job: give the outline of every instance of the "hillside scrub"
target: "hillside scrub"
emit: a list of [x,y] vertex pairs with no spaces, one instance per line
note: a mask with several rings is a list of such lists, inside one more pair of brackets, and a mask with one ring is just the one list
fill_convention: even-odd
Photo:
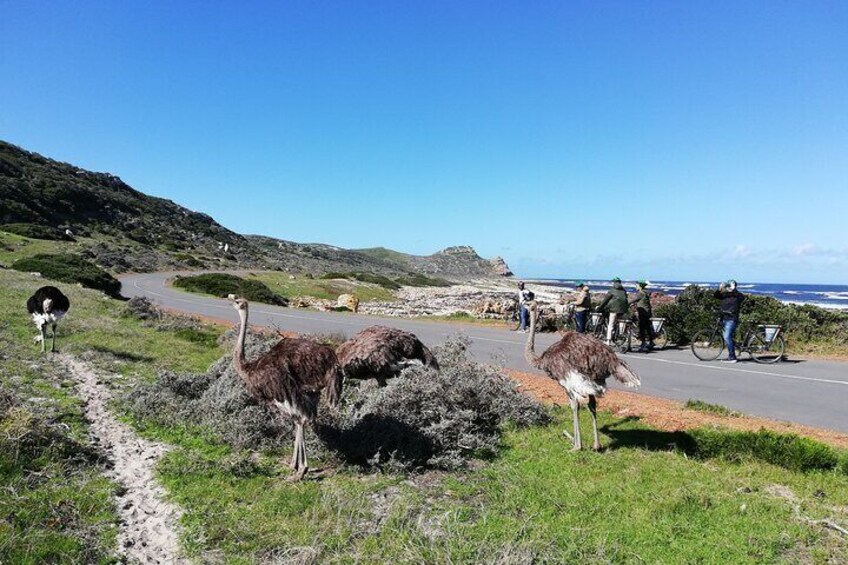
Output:
[[74,239],[67,235],[63,230],[49,226],[24,223],[17,223],[13,224],[8,224],[0,225],[0,231],[4,231],[10,233],[33,239],[64,241],[71,241]]
[[112,297],[120,297],[121,283],[110,274],[92,263],[77,255],[67,254],[39,254],[31,257],[19,259],[12,264],[10,268],[24,272],[38,272],[45,278],[68,283],[78,283],[85,287],[102,291]]
[[[515,383],[494,368],[474,363],[467,358],[465,341],[453,340],[435,350],[443,370],[437,372],[422,368],[410,368],[384,388],[377,387],[374,382],[346,381],[340,409],[336,412],[322,406],[315,427],[316,434],[306,434],[310,457],[333,458],[362,468],[377,467],[405,471],[429,468],[454,469],[464,467],[471,458],[490,455],[497,450],[504,427],[540,424],[549,420],[545,409],[534,400],[515,390]],[[292,426],[252,398],[232,366],[230,356],[225,356],[205,374],[193,375],[162,373],[154,383],[140,386],[128,395],[126,403],[130,412],[142,423],[146,421],[161,426],[189,426],[204,430],[209,438],[237,449],[288,446],[292,440]],[[267,350],[275,340],[262,340],[252,333],[247,357],[252,358]]]
[[235,294],[250,301],[282,306],[286,306],[288,301],[274,292],[263,283],[257,280],[248,280],[228,273],[209,273],[191,276],[179,276],[173,280],[173,286],[192,292],[198,292],[220,297]]
[[[848,347],[848,312],[834,311],[811,305],[785,304],[772,297],[746,293],[746,299],[743,303],[740,316],[740,324],[763,323],[782,325],[787,345],[794,349],[813,350],[819,345],[843,351]],[[713,295],[714,291],[693,285],[686,288],[673,302],[656,307],[653,312],[657,316],[667,318],[666,328],[671,342],[683,345],[688,343],[696,332],[713,326],[718,316],[719,302]]]
[[390,290],[397,290],[401,288],[400,284],[385,276],[359,272],[329,272],[322,275],[320,278],[325,279],[346,279],[375,284]]

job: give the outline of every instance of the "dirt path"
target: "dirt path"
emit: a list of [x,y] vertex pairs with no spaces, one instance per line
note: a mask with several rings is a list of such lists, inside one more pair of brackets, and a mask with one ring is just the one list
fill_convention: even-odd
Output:
[[78,390],[86,405],[85,412],[93,433],[99,441],[113,464],[108,476],[123,486],[125,490],[117,499],[117,505],[121,519],[120,532],[118,536],[119,550],[131,562],[146,564],[170,564],[188,562],[180,556],[178,529],[181,511],[178,507],[166,501],[164,491],[154,478],[154,467],[168,448],[163,444],[149,441],[138,437],[130,427],[120,422],[107,408],[112,394],[95,372],[83,362],[68,355],[60,355],[60,360],[67,368],[78,385]]

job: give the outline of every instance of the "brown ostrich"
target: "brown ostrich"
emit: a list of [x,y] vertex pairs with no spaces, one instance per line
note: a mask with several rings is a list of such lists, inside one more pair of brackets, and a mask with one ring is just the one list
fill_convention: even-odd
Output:
[[597,399],[606,392],[605,382],[608,377],[612,376],[628,387],[635,388],[641,384],[639,377],[606,346],[595,338],[572,331],[566,331],[558,342],[554,344],[540,355],[535,355],[535,334],[537,314],[537,305],[534,301],[530,305],[530,331],[526,345],[525,356],[529,364],[545,372],[548,376],[556,381],[566,390],[573,413],[573,450],[580,450],[582,446],[578,420],[579,401],[588,399],[588,407],[592,417],[594,438],[593,450],[600,450],[596,413]]
[[376,378],[380,386],[385,386],[387,379],[396,376],[406,367],[417,364],[439,369],[438,363],[430,351],[414,334],[399,329],[382,326],[372,326],[363,330],[337,348],[336,353],[346,377],[359,379]]
[[338,406],[342,389],[343,375],[336,356],[332,349],[307,339],[294,337],[284,337],[265,354],[251,361],[245,361],[244,354],[248,315],[248,301],[230,294],[240,319],[240,329],[234,353],[234,367],[244,381],[249,392],[258,400],[274,408],[282,418],[292,420],[295,426],[294,448],[290,465],[294,472],[293,479],[301,480],[308,469],[304,439],[304,425],[315,419],[322,389],[326,389],[328,402],[334,407]]

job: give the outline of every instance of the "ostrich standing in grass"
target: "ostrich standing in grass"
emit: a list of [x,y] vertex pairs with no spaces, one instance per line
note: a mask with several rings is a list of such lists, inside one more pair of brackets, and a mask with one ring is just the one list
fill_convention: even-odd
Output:
[[49,323],[52,328],[52,339],[51,352],[56,352],[56,332],[57,322],[66,314],[70,307],[70,301],[58,288],[51,286],[45,286],[38,289],[27,301],[27,309],[40,333],[35,339],[41,341],[41,353],[45,352],[46,328]]
[[641,384],[639,377],[606,346],[596,339],[573,331],[566,331],[560,340],[540,355],[535,355],[535,333],[538,310],[537,304],[533,301],[530,305],[530,331],[526,345],[525,356],[529,364],[545,372],[548,376],[556,381],[566,390],[573,413],[573,450],[578,450],[582,448],[578,417],[579,401],[587,399],[593,423],[593,450],[600,450],[596,411],[597,399],[606,392],[606,379],[612,376],[628,387],[635,388]]
[[398,375],[404,368],[416,364],[439,369],[438,363],[430,351],[414,334],[399,329],[382,326],[372,326],[363,330],[337,348],[336,353],[347,377],[359,379],[376,378],[380,386],[385,386],[387,379]]
[[327,398],[331,406],[337,407],[341,393],[343,376],[334,351],[330,348],[307,339],[284,337],[265,354],[251,361],[245,360],[244,355],[248,315],[248,301],[230,294],[240,319],[240,329],[234,353],[234,367],[243,380],[249,392],[258,400],[272,407],[285,419],[293,420],[295,427],[294,449],[290,466],[294,471],[293,479],[301,480],[308,469],[304,438],[304,425],[315,419],[322,389],[327,389]]

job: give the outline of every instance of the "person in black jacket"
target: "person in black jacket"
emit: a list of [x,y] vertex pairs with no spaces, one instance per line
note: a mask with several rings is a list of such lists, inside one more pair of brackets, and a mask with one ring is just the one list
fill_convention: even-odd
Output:
[[742,303],[745,299],[745,296],[737,290],[737,284],[735,280],[731,280],[726,283],[722,283],[714,295],[721,303],[721,317],[723,328],[723,336],[728,352],[728,357],[725,361],[731,363],[736,363],[735,347],[733,339],[735,331],[739,322],[739,315]]
[[638,291],[636,297],[628,302],[630,306],[635,305],[637,310],[638,330],[638,338],[641,342],[639,352],[646,352],[654,349],[654,340],[653,329],[651,323],[652,310],[650,298],[650,294],[647,290],[647,281],[637,281]]
[[608,346],[612,341],[613,331],[619,317],[625,315],[629,312],[627,293],[623,286],[620,278],[616,277],[612,279],[612,288],[610,289],[596,309],[597,312],[602,312],[608,314],[608,322],[606,340]]

